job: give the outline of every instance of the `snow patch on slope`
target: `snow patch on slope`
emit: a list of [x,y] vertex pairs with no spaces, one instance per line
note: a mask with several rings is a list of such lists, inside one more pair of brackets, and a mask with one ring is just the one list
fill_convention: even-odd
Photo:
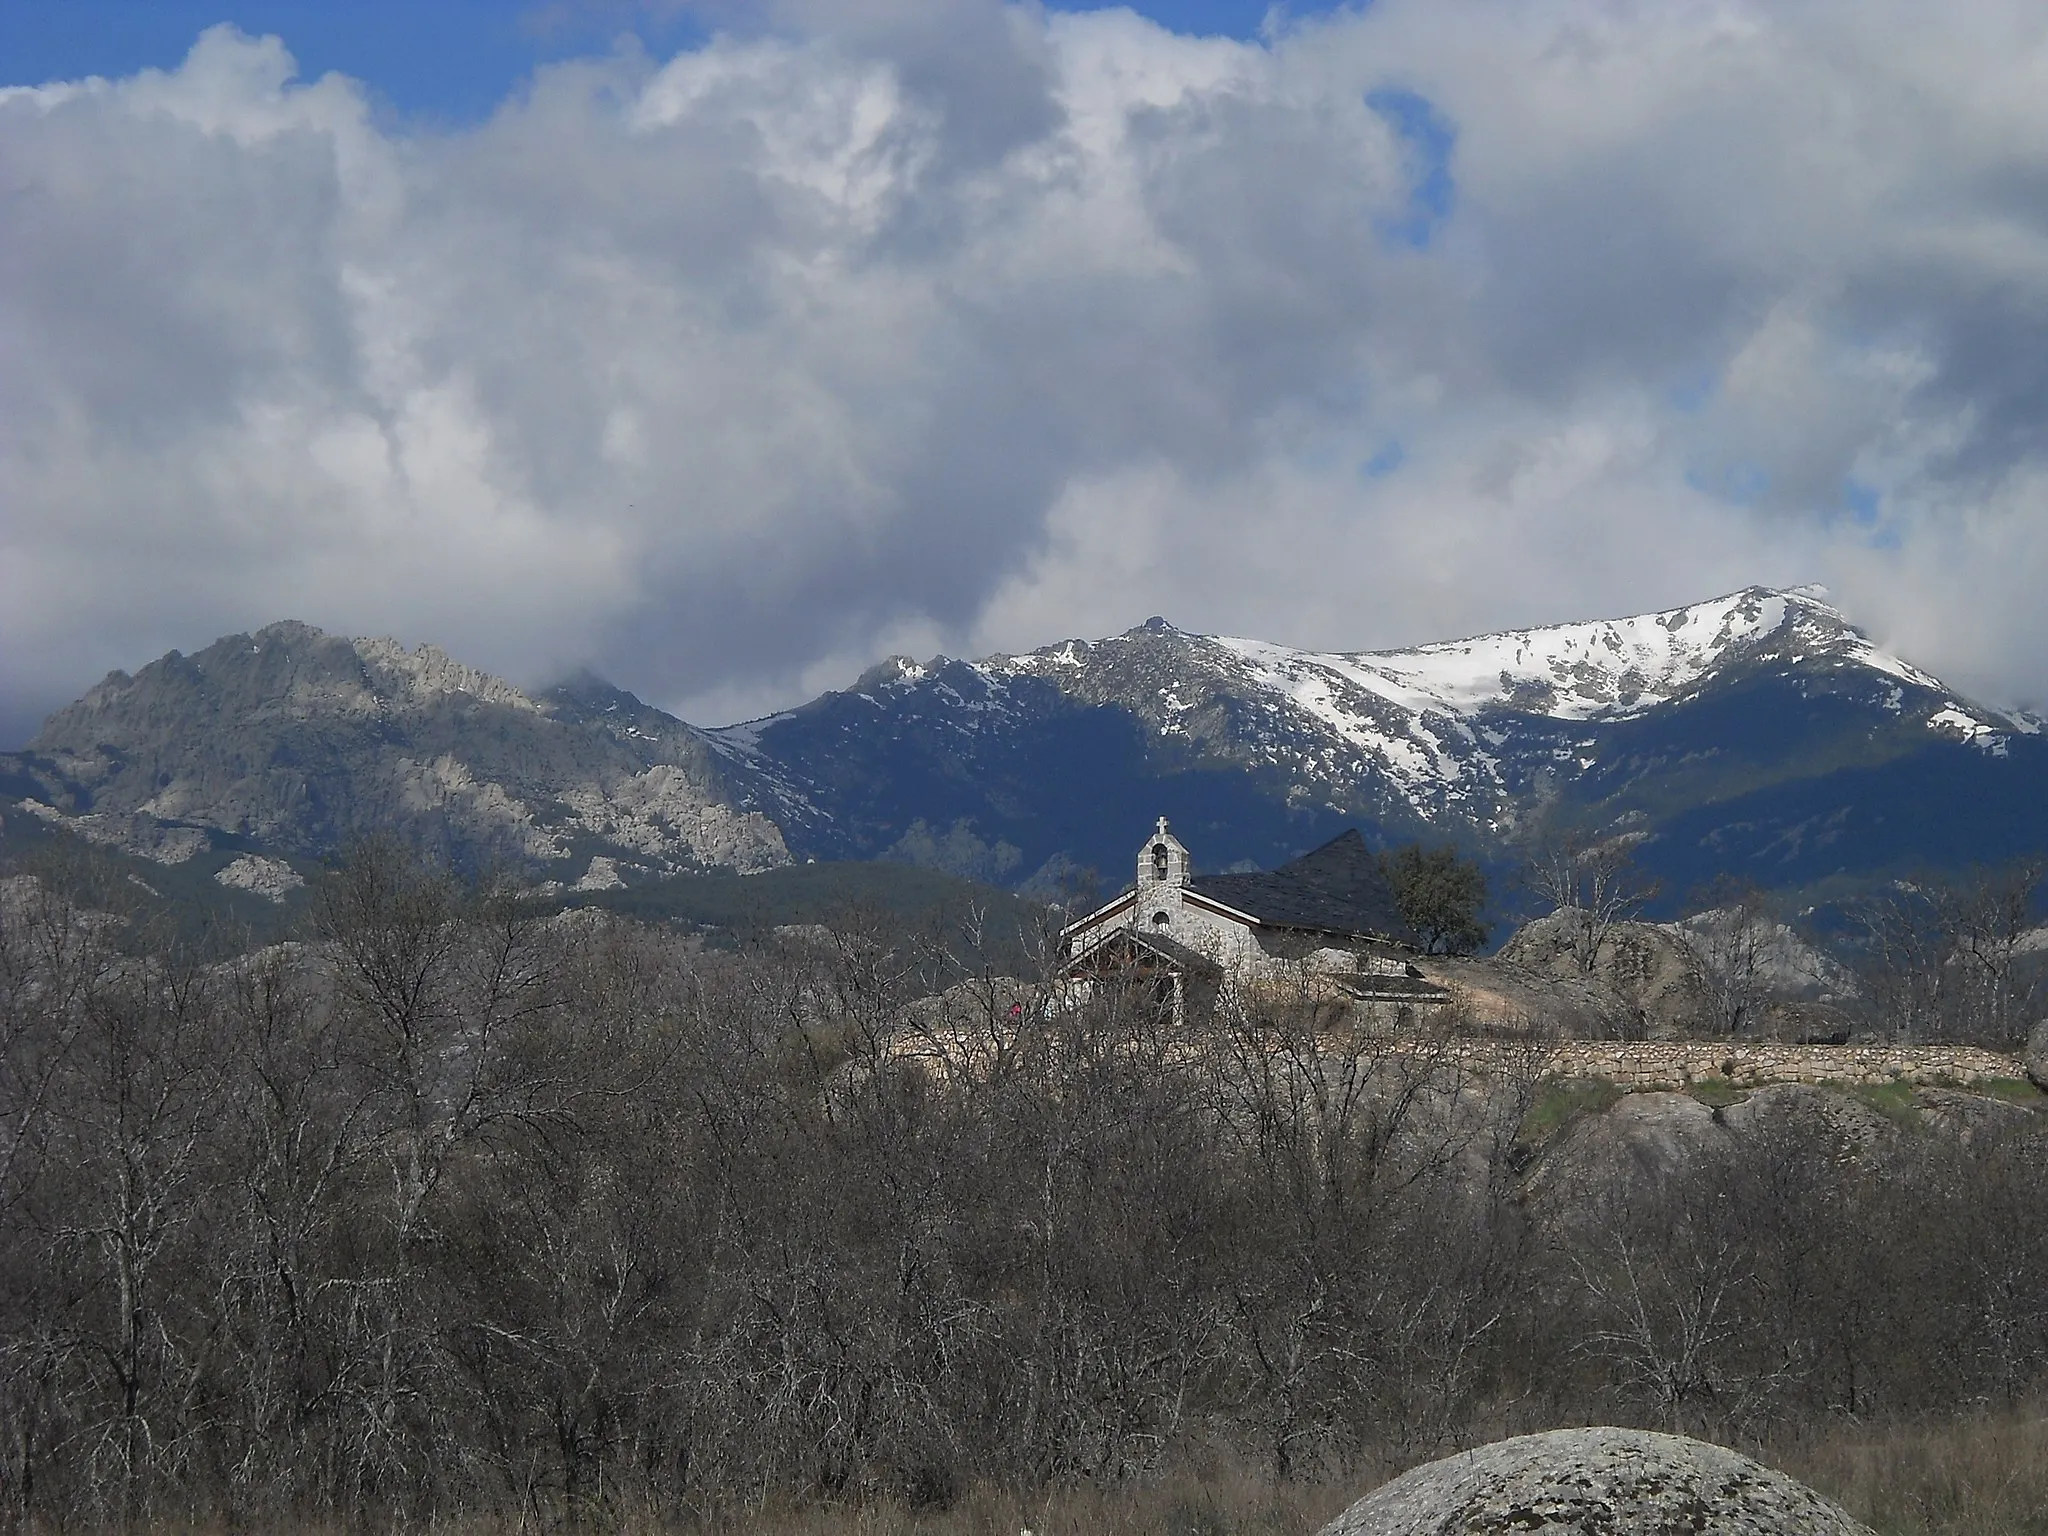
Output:
[[1335,674],[1409,711],[1468,716],[1499,707],[1563,720],[1626,719],[1679,696],[1734,659],[1774,642],[1806,655],[1825,653],[1918,686],[1940,689],[1940,682],[1869,642],[1813,587],[1778,593],[1754,588],[1691,607],[1618,619],[1504,632],[1389,652],[1313,653],[1228,636],[1214,642],[1248,659],[1274,686],[1342,732],[1353,730],[1352,721],[1322,706],[1310,678]]

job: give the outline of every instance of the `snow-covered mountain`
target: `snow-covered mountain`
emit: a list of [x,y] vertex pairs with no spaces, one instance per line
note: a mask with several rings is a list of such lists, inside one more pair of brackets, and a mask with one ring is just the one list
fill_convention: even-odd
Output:
[[[1772,670],[1871,686],[1893,713],[1909,713],[1932,732],[1993,747],[2008,735],[2039,730],[2031,718],[1995,713],[1954,696],[1939,681],[1872,643],[1813,587],[1781,591],[1754,588],[1688,607],[1619,619],[1512,631],[1383,652],[1316,653],[1251,639],[1180,634],[1162,621],[1094,645],[1079,641],[975,665],[995,685],[1020,676],[1044,678],[1079,698],[1122,703],[1160,732],[1229,752],[1234,744],[1344,798],[1390,790],[1419,817],[1459,810],[1482,821],[1498,818],[1527,771],[1530,721],[1575,725],[1631,720],[1740,675]],[[1545,744],[1591,742],[1568,731],[1539,733]],[[1217,718],[1225,698],[1240,706]],[[902,667],[904,680],[923,670]]]
[[[1871,643],[1825,600],[1824,589],[1801,588],[1780,592],[1754,588],[1688,607],[1618,619],[1510,631],[1392,651],[1333,655],[1296,651],[1251,640],[1221,638],[1217,643],[1262,668],[1268,687],[1290,692],[1313,709],[1320,676],[1339,676],[1409,711],[1473,715],[1501,708],[1571,720],[1622,718],[1678,698],[1733,665],[1773,661],[1789,664],[1815,659],[1862,667],[1915,686],[1940,691],[1942,683]],[[1326,717],[1342,729],[1343,714],[1331,710]]]
[[2033,718],[1976,705],[1860,633],[1815,589],[1751,589],[1669,612],[1479,636],[1396,651],[1320,654],[1246,638],[1199,636],[1156,618],[1123,634],[977,661],[888,659],[846,689],[761,721],[703,731],[589,677],[533,696],[430,648],[334,637],[288,623],[110,678],[49,721],[28,752],[0,761],[0,817],[28,816],[161,859],[327,853],[353,834],[381,827],[466,858],[518,858],[566,883],[647,880],[706,864],[758,870],[797,858],[896,858],[1047,889],[1083,866],[1117,879],[1134,836],[1167,813],[1209,870],[1273,864],[1354,824],[1376,837],[1449,836],[1506,859],[1535,807],[1589,827],[1629,826],[1674,891],[1727,871],[1775,886],[2048,850],[2048,741]]
[[1526,629],[1385,652],[1316,653],[1245,638],[1191,635],[1158,618],[1120,635],[970,662],[890,658],[849,689],[776,717],[710,733],[723,750],[781,788],[780,820],[800,843],[839,854],[884,852],[918,820],[1012,843],[1022,866],[1066,855],[1092,862],[1130,839],[1097,824],[1102,807],[1142,827],[1137,799],[1192,800],[1223,857],[1264,862],[1330,828],[1364,820],[1395,836],[1437,830],[1489,846],[1512,835],[1536,797],[1567,799],[1591,820],[1667,814],[1838,771],[1916,757],[1919,748],[1963,744],[1990,758],[2040,734],[2038,721],[1972,703],[1862,634],[1816,589],[1750,589],[1687,607],[1621,619]]

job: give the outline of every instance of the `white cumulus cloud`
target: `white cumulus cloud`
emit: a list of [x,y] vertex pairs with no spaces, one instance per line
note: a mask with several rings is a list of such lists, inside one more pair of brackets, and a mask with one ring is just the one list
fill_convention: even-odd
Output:
[[1753,581],[1825,580],[1860,620],[1954,682],[2006,701],[2048,693],[2048,521],[2048,13],[2004,0],[1926,8],[1896,0],[1386,0],[1241,42],[1180,37],[1122,10],[1066,15],[997,0],[790,2],[713,9],[725,32],[666,61],[629,52],[546,67],[480,125],[436,132],[385,123],[348,79],[299,80],[285,40],[210,30],[175,71],[0,90],[0,705],[12,733],[107,670],[280,617],[429,641],[528,682],[581,663],[699,719],[750,712],[838,682],[890,646],[975,652],[1121,628],[1159,611],[1183,625],[1345,649],[1676,603]]

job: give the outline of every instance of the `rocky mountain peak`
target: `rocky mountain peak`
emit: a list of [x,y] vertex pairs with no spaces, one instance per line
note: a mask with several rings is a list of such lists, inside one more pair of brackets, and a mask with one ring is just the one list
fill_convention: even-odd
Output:
[[931,670],[911,656],[898,654],[888,656],[871,666],[857,678],[850,691],[859,694],[921,680]]
[[1753,587],[1698,604],[1621,618],[1497,632],[1398,650],[1348,653],[1314,653],[1254,640],[1220,637],[1214,643],[1238,656],[1269,687],[1307,698],[1324,686],[1348,683],[1411,713],[1471,716],[1503,710],[1567,720],[1626,718],[1670,701],[1731,668],[1764,660],[1783,662],[1829,661],[1858,666],[1917,687],[1941,690],[1939,682],[1870,643],[1815,587],[1780,590]]
[[389,638],[365,638],[351,642],[378,691],[412,704],[452,695],[516,709],[537,710],[536,702],[505,680],[459,661],[437,646],[422,643],[408,650],[402,642]]
[[131,676],[116,674],[49,720],[18,762],[35,804],[83,836],[154,857],[194,858],[224,838],[300,855],[328,854],[362,831],[394,831],[459,861],[508,859],[544,865],[590,855],[591,846],[652,874],[705,863],[764,869],[789,860],[780,830],[754,806],[759,796],[742,769],[722,764],[699,731],[593,679],[558,692],[547,704],[434,646],[332,636],[303,623],[287,622],[224,638],[190,657],[173,651]]

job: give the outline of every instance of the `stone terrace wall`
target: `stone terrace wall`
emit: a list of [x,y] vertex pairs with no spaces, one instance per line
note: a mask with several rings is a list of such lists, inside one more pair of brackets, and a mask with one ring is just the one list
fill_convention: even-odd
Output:
[[2017,1058],[1980,1048],[1961,1046],[1841,1046],[1719,1042],[1581,1042],[1555,1042],[1544,1047],[1547,1073],[1558,1076],[1599,1078],[1631,1088],[1677,1088],[1708,1078],[1724,1079],[1744,1088],[1786,1083],[1884,1084],[1889,1082],[1966,1084],[2025,1077]]

